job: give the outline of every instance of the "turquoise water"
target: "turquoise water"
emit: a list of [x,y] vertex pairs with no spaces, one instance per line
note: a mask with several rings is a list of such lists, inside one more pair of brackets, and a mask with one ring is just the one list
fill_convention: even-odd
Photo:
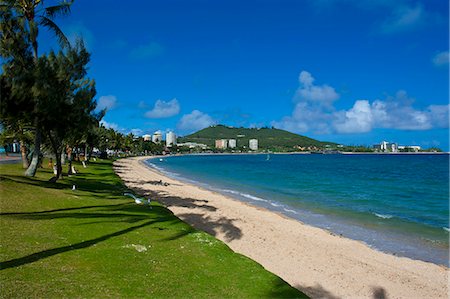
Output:
[[449,155],[299,155],[195,155],[163,158],[163,161],[149,160],[149,165],[179,179],[193,182],[207,188],[250,203],[283,213],[288,216],[313,225],[327,229],[337,234],[363,241],[374,248],[391,253],[441,264],[448,265],[449,233]]

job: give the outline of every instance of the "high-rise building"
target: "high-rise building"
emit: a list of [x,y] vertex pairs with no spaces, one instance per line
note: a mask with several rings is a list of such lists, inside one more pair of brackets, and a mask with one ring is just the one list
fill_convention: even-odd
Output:
[[152,136],[148,134],[142,136],[144,141],[151,141]]
[[256,139],[250,139],[249,142],[249,148],[254,151],[258,150],[258,140]]
[[169,147],[175,146],[177,144],[176,135],[174,132],[171,131],[166,134],[166,146]]
[[228,142],[228,147],[231,148],[236,148],[236,139],[229,139]]
[[215,147],[218,149],[226,149],[227,147],[227,140],[225,139],[218,139],[220,140],[215,140]]
[[152,142],[156,143],[160,143],[162,140],[162,135],[161,131],[156,131],[152,136]]

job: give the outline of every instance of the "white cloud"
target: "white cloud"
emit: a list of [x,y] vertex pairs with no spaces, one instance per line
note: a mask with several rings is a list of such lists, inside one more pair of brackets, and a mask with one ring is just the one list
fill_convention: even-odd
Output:
[[[376,100],[372,102],[368,100],[357,100],[350,109],[337,111],[329,99],[318,101],[303,97],[295,105],[292,114],[283,118],[279,121],[274,121],[270,124],[275,127],[299,133],[312,132],[316,134],[326,134],[335,132],[340,133],[361,133],[368,132],[376,128],[386,128],[400,130],[426,130],[434,128],[449,128],[449,105],[431,105],[422,110],[414,108],[413,105],[415,100],[407,95],[405,91],[400,90],[393,96],[389,96],[384,100]],[[301,89],[308,87],[313,87],[314,78],[308,72],[301,72],[299,81],[302,85]]]
[[[157,100],[152,110],[146,112],[145,115],[148,118],[167,118],[176,115],[180,112],[180,106],[176,98],[173,99],[167,102],[162,100]],[[140,106],[142,106],[141,104],[140,102]]]
[[331,120],[332,116],[327,110],[320,106],[315,105],[305,102],[298,102],[295,106],[291,116],[286,116],[280,121],[275,121],[271,123],[272,126],[290,131],[301,133],[312,132],[319,134],[323,134],[330,133],[331,129],[329,124]]
[[414,99],[409,97],[405,91],[398,91],[394,97],[390,96],[383,100],[375,100],[371,105],[368,100],[360,101],[356,101],[353,107],[347,111],[339,111],[333,124],[335,130],[340,133],[353,133],[368,132],[375,128],[385,128],[401,130],[427,130],[436,127],[445,127],[445,119],[448,119],[448,105],[432,105],[423,110],[419,110],[413,107]]
[[207,114],[197,110],[193,110],[190,114],[186,114],[182,117],[177,125],[178,129],[182,130],[189,131],[199,130],[205,128],[214,124],[215,123],[212,117],[211,117]]
[[360,133],[367,132],[371,131],[374,120],[370,103],[366,100],[358,100],[350,110],[346,111],[342,111],[335,114],[336,119],[334,123],[334,127],[338,133]]
[[155,42],[150,42],[150,43],[139,46],[131,51],[130,54],[131,57],[137,59],[143,59],[156,57],[162,55],[164,51],[164,47],[160,44]]
[[382,31],[386,33],[393,33],[405,31],[412,29],[424,22],[424,20],[426,17],[426,13],[422,6],[418,5],[414,7],[404,6],[403,5],[396,8],[393,13],[382,25]]
[[297,90],[295,100],[298,101],[306,101],[320,103],[329,105],[333,102],[339,98],[339,94],[337,94],[334,88],[330,86],[326,85],[314,85],[315,80],[310,73],[306,71],[302,71],[299,76],[299,80],[300,86]]
[[444,51],[435,55],[432,60],[434,65],[438,66],[442,66],[450,64],[449,63],[449,53],[448,51]]
[[104,110],[102,109],[110,110],[114,108],[117,104],[117,99],[116,97],[112,95],[107,95],[109,96],[101,96],[98,100],[96,109],[99,110]]

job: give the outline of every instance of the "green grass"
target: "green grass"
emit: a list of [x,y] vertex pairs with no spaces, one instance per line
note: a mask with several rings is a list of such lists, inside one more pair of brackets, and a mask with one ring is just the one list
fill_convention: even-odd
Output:
[[[174,216],[171,212],[156,202],[152,202],[152,209],[134,204],[131,198],[122,196],[126,188],[114,173],[110,161],[99,161],[85,169],[79,166],[80,174],[51,184],[47,181],[52,175],[50,170],[40,169],[34,179],[22,176],[22,170],[18,164],[0,165],[0,196],[1,200],[0,227],[0,298],[17,298],[94,297],[98,298],[139,297],[216,298],[307,297],[255,262],[230,250],[224,243],[205,233],[194,229]],[[78,188],[71,191],[73,183]]]

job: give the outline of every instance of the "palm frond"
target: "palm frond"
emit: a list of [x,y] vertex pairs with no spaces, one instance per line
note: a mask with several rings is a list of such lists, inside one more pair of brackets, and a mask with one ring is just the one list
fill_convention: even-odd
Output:
[[58,5],[46,7],[45,10],[45,14],[48,18],[52,19],[57,16],[59,15],[63,15],[64,16],[69,14],[70,12],[70,6],[72,5],[73,1],[69,1],[71,2],[64,2]]
[[39,23],[41,25],[47,28],[53,32],[58,39],[59,43],[64,49],[65,47],[70,48],[70,42],[58,26],[50,19],[44,16],[40,16]]

